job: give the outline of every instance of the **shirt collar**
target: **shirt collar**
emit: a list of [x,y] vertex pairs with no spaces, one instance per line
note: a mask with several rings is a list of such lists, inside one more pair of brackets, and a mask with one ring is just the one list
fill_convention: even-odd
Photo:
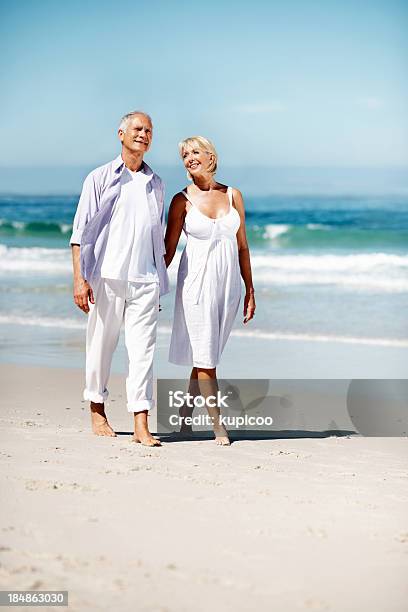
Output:
[[[125,167],[125,165],[121,155],[120,154],[112,161],[112,165],[114,172],[118,172],[122,171]],[[153,171],[148,164],[144,161],[143,160],[141,168],[141,172],[146,175],[147,182],[151,180],[153,177]]]

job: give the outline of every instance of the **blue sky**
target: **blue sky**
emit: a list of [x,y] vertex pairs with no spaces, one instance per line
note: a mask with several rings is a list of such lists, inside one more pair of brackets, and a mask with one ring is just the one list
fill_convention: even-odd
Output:
[[198,132],[213,140],[225,165],[300,166],[408,166],[408,3],[394,0],[286,1],[281,2],[206,0],[198,3],[159,1],[118,3],[92,0],[57,2],[20,0],[14,3],[0,2],[0,85],[2,96],[0,166],[96,165],[110,159],[119,152],[116,131],[121,115],[135,108],[146,109],[154,118],[154,142],[148,161],[154,164],[179,164],[177,141]]

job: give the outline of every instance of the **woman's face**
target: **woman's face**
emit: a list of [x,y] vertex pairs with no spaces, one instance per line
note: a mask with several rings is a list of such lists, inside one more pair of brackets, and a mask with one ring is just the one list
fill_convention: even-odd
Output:
[[182,157],[185,167],[188,171],[192,177],[202,174],[207,172],[213,158],[213,154],[208,152],[201,148],[197,147],[189,148],[183,148],[182,153]]

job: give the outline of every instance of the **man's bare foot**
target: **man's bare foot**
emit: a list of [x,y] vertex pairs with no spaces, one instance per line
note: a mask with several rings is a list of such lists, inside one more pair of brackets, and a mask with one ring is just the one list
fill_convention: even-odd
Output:
[[216,445],[228,446],[231,444],[229,439],[228,434],[224,426],[222,425],[214,425],[215,441]]
[[152,436],[148,429],[148,425],[147,416],[148,411],[144,411],[140,412],[134,413],[134,430],[133,441],[149,447],[157,446],[161,446],[161,442],[157,439]]
[[94,434],[101,436],[116,437],[116,434],[109,424],[104,410],[104,403],[99,403],[91,402],[90,404],[92,425],[92,429]]

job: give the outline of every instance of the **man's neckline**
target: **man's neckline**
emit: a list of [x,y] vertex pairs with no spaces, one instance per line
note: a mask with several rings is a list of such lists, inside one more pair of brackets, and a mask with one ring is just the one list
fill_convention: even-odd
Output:
[[[113,161],[113,168],[116,173],[120,170],[128,169],[120,153]],[[141,172],[147,176],[147,177],[152,178],[154,174],[153,171],[147,163],[143,160],[140,168],[137,172]]]

